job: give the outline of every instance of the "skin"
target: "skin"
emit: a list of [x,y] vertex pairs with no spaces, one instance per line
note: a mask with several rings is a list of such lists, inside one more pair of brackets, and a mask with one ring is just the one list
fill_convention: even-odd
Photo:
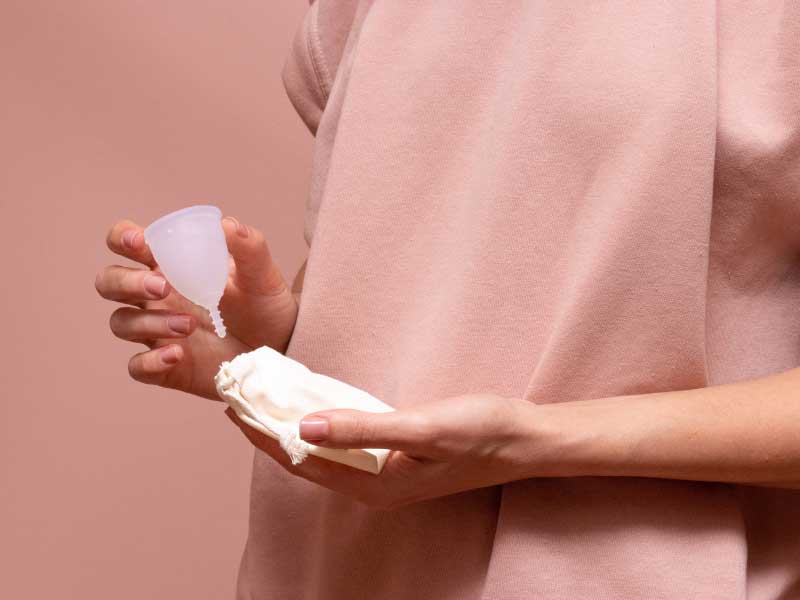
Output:
[[212,378],[222,361],[229,360],[238,354],[266,344],[284,353],[296,321],[297,303],[270,255],[267,244],[261,232],[238,222],[235,218],[226,217],[222,222],[231,259],[231,270],[220,307],[229,334],[222,340],[215,334],[208,314],[173,290],[165,280],[144,240],[142,227],[130,221],[120,221],[113,226],[107,236],[107,245],[112,252],[139,263],[138,267],[110,265],[97,274],[94,286],[103,298],[127,304],[112,313],[109,324],[113,334],[122,339],[145,344],[150,350],[132,356],[128,366],[131,377],[140,382],[176,389],[218,401]]
[[[489,394],[474,394],[429,401],[388,413],[375,414],[351,410],[320,411],[304,417],[300,436],[313,444],[335,448],[392,448],[382,472],[378,476],[313,456],[294,466],[276,441],[245,425],[230,408],[225,413],[250,442],[293,474],[350,497],[376,509],[389,509],[458,492],[533,477],[628,476],[736,483],[800,489],[800,368],[763,378],[699,389],[561,403],[541,404]],[[285,352],[297,315],[305,264],[290,291],[283,279],[260,232],[226,216],[222,223],[232,258],[232,272],[221,304],[229,334],[223,341],[216,337],[207,316],[166,285],[162,293],[147,290],[146,278],[160,275],[138,226],[126,220],[114,225],[106,238],[111,251],[140,263],[140,268],[110,266],[97,275],[96,288],[103,298],[129,304],[111,314],[111,332],[123,339],[147,344],[149,350],[132,356],[128,370],[135,380],[172,388],[217,400],[212,381],[220,362],[264,344]],[[183,331],[169,329],[176,317],[184,322]]]

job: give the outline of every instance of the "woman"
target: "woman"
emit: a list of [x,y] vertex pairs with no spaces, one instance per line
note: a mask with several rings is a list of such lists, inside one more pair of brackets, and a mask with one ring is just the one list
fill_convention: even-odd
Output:
[[[276,444],[229,415],[256,447],[249,536],[239,574],[239,598],[503,599],[512,598],[800,598],[800,93],[800,5],[780,2],[744,3],[329,2],[317,0],[298,32],[283,74],[289,96],[317,139],[305,234],[310,247],[300,303],[284,283],[259,231],[228,218],[223,223],[235,266],[222,306],[231,336],[221,342],[157,272],[110,267],[98,276],[97,287],[105,298],[133,304],[112,314],[111,329],[124,340],[147,340],[152,349],[130,359],[132,377],[214,399],[212,376],[221,360],[266,343],[314,369],[360,387],[398,408],[392,415],[330,410],[304,419],[302,437],[332,447],[385,447],[395,449],[379,477],[315,458],[292,467]],[[115,224],[108,239],[111,250],[155,268],[137,224]]]

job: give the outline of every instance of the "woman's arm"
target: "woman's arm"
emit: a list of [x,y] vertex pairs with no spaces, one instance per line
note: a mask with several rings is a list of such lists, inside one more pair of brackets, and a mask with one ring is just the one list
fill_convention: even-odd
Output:
[[575,476],[584,475],[615,476],[634,476],[741,483],[800,488],[800,369],[793,370],[759,379],[698,389],[544,405],[532,405],[524,424],[530,429],[532,438],[540,437],[543,428],[550,432],[551,452],[547,460],[547,473],[542,473],[542,461],[532,464],[531,475]]
[[344,409],[321,411],[306,416],[300,423],[300,436],[311,443],[332,448],[393,448],[380,476],[373,475],[313,456],[294,466],[276,441],[245,425],[230,409],[226,412],[252,443],[284,466],[289,472],[379,508],[389,508],[472,489],[535,477],[624,476],[739,483],[770,486],[800,488],[800,368],[761,379],[700,389],[549,404],[541,404],[489,394],[474,394],[422,402],[387,413],[371,413]]

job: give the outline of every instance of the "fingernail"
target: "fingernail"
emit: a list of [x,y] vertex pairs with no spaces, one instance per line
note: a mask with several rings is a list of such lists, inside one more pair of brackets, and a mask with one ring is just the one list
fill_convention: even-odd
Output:
[[166,281],[164,278],[154,275],[147,275],[144,280],[144,287],[147,292],[159,298],[164,296],[166,285]]
[[123,246],[130,249],[134,249],[134,244],[139,232],[135,230],[126,230],[122,235],[122,240]]
[[191,318],[187,316],[173,316],[167,318],[167,324],[169,328],[173,331],[177,333],[184,334],[189,333],[191,326]]
[[307,441],[323,441],[328,438],[329,424],[326,419],[317,417],[311,417],[302,419],[299,426],[301,438]]
[[171,346],[161,350],[160,357],[163,362],[169,364],[174,364],[178,362],[180,358],[179,352],[176,347]]
[[243,238],[247,238],[249,235],[249,231],[247,227],[239,222],[236,218],[230,216],[226,216],[225,219],[233,223],[236,227],[236,232],[239,237]]

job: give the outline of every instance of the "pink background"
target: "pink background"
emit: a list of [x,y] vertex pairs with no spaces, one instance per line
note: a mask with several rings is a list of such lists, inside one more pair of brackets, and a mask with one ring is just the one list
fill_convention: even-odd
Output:
[[144,225],[170,209],[209,202],[265,231],[285,276],[292,277],[305,257],[302,223],[312,140],[285,96],[279,74],[292,36],[308,4],[301,2],[172,0],[165,2],[86,0],[63,2],[25,0],[0,3],[0,198],[2,205],[3,345],[0,462],[0,598],[173,598],[212,599],[232,597],[239,557],[245,539],[251,448],[223,415],[223,405],[133,382],[127,375],[127,357],[144,348],[113,338],[106,325],[114,304],[99,299],[94,288],[95,271],[115,260],[105,247],[105,232],[114,221],[128,217]]

